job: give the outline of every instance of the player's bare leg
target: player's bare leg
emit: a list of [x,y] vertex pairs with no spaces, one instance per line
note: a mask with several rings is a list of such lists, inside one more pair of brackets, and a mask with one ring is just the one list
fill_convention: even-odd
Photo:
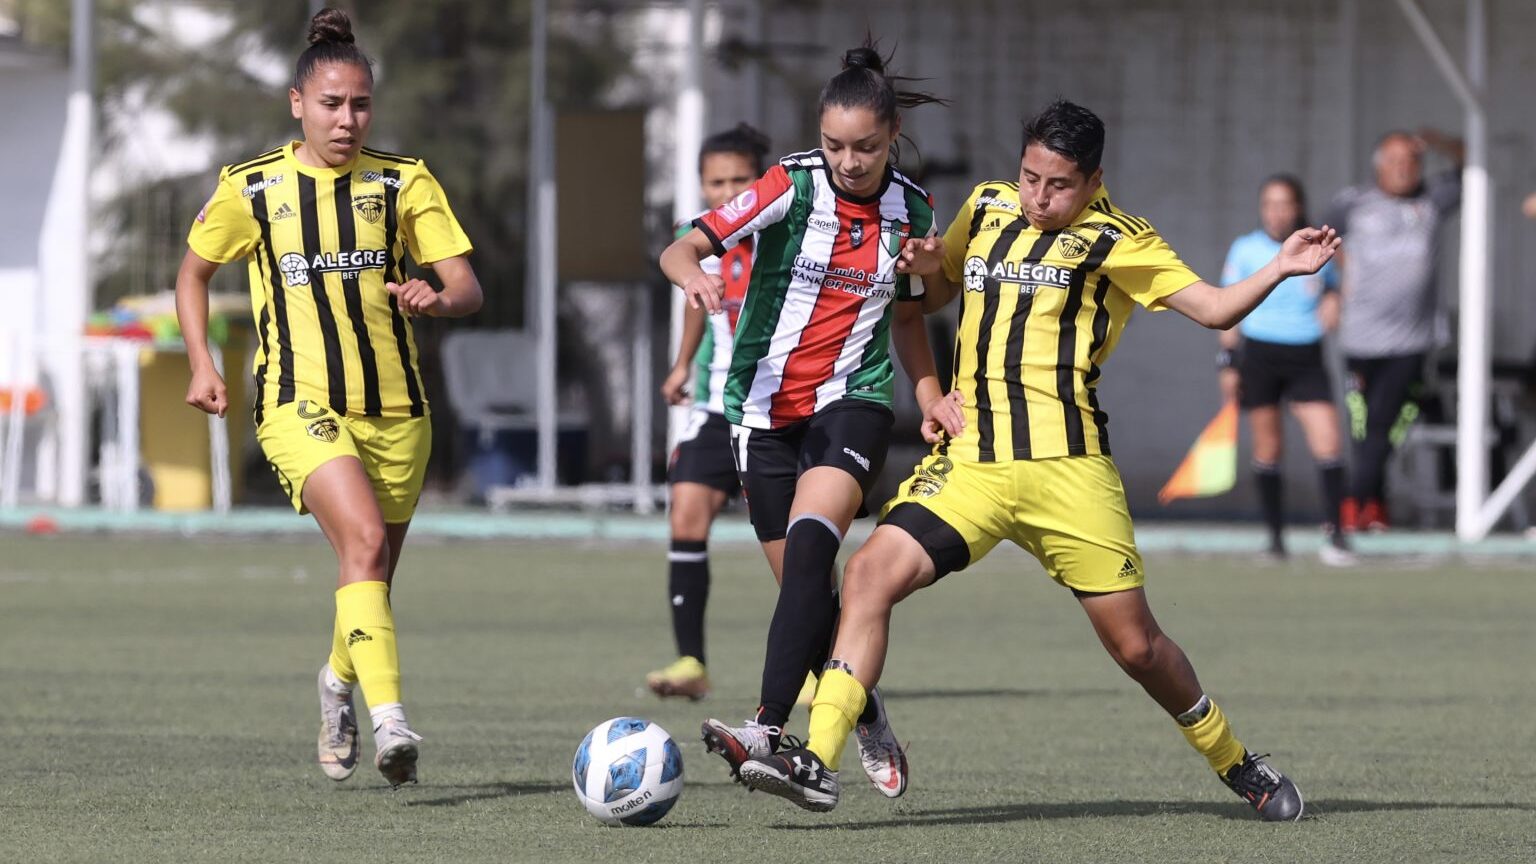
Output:
[[1226,784],[1252,805],[1263,819],[1270,821],[1293,821],[1301,816],[1304,801],[1294,783],[1242,746],[1233,734],[1221,709],[1205,695],[1190,661],[1179,646],[1161,631],[1147,603],[1143,588],[1120,592],[1080,596],[1080,601],[1102,643],[1115,661],[1176,721],[1190,744],[1203,755]]
[[[339,566],[337,600],[337,642],[329,666],[344,685],[346,671],[355,674],[369,700],[376,747],[375,765],[392,786],[415,781],[420,737],[408,725],[400,699],[398,654],[389,595],[392,566],[398,562],[399,545],[391,542],[391,527],[384,522],[370,481],[359,460],[350,456],[330,460],[309,475],[301,495],[336,553]],[[321,724],[321,763],[325,766],[327,734],[337,731]],[[405,523],[393,530],[399,543],[404,543]],[[328,719],[327,707],[322,686],[322,715]],[[352,667],[336,670],[337,664]]]
[[[906,758],[891,732],[875,687],[883,671],[892,607],[906,597],[935,580],[935,567],[925,550],[904,529],[881,525],[848,563],[844,573],[842,610],[839,618],[835,645],[812,707],[811,738],[807,746],[748,761],[741,768],[742,781],[749,786],[781,796],[806,809],[824,811],[834,808],[841,792],[837,774],[847,735],[858,731],[861,761],[868,777],[882,793],[894,798],[905,791],[909,773]],[[862,716],[871,701],[877,706],[877,717],[870,723]]]
[[1341,510],[1345,481],[1342,459],[1342,444],[1337,410],[1331,401],[1291,402],[1291,412],[1301,426],[1309,450],[1319,471],[1325,511],[1324,526],[1325,534],[1324,543],[1320,550],[1320,560],[1330,566],[1351,566],[1359,562],[1351,549],[1341,521]]

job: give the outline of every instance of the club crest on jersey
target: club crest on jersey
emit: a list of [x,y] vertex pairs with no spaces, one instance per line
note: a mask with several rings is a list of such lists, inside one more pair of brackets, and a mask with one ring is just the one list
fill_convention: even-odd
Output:
[[757,202],[757,197],[754,189],[748,188],[734,198],[722,205],[720,209],[722,213],[728,220],[735,221],[749,214]]
[[385,199],[382,193],[368,193],[354,196],[352,204],[358,215],[371,224],[377,224],[384,214],[385,208]]
[[325,443],[334,443],[339,437],[339,425],[335,419],[327,417],[308,424],[307,431],[310,436]]
[[882,223],[881,230],[886,239],[886,249],[893,257],[899,254],[904,243],[911,235],[911,229],[910,224],[897,220],[890,220]]
[[1058,240],[1059,247],[1063,256],[1069,259],[1083,257],[1088,253],[1090,245],[1087,239],[1080,234],[1068,229],[1060,234]]
[[268,188],[281,184],[286,176],[280,173],[269,178],[264,179],[248,185],[243,188],[241,193],[243,197],[249,199]]
[[363,182],[370,183],[379,183],[388,187],[398,189],[402,188],[402,183],[401,179],[387,176],[379,172],[369,170],[361,173],[360,177]]
[[862,219],[855,219],[851,221],[849,229],[849,240],[852,248],[860,248],[864,239],[864,225]]

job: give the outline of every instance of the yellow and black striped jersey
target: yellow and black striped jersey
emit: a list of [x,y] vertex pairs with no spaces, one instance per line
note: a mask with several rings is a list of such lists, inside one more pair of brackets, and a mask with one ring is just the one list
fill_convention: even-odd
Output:
[[966,429],[958,438],[940,445],[951,458],[988,462],[1110,453],[1106,415],[1099,407],[1095,391],[1102,365],[1114,349],[1136,303],[1158,310],[1161,299],[1199,280],[1146,221],[1116,209],[1102,188],[1068,228],[1043,232],[1030,225],[1021,210],[1017,182],[991,181],[977,185],[945,234],[944,274],[963,289],[955,352],[955,385],[965,396]]
[[406,251],[422,265],[469,253],[472,246],[451,211],[444,192],[421,160],[364,148],[350,165],[333,169],[303,165],[294,154],[299,142],[292,143],[221,171],[218,187],[192,226],[187,243],[196,255],[218,264],[246,258],[258,341],[254,365],[257,424],[264,409],[298,400],[318,401],[340,414],[380,417],[424,416],[427,409],[411,324],[384,285],[402,280]]

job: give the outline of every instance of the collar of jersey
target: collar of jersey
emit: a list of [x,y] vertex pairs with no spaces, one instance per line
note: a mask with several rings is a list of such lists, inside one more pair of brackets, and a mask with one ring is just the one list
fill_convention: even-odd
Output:
[[893,170],[888,161],[885,168],[880,185],[874,192],[867,196],[858,196],[844,190],[837,184],[823,150],[817,149],[816,153],[822,158],[822,168],[829,186],[836,196],[855,204],[869,204],[879,201],[884,195],[893,179]]
[[304,142],[295,140],[284,147],[283,152],[285,161],[292,170],[319,179],[333,179],[351,173],[357,163],[356,158],[340,168],[324,167],[317,167],[306,164],[297,158],[296,149]]

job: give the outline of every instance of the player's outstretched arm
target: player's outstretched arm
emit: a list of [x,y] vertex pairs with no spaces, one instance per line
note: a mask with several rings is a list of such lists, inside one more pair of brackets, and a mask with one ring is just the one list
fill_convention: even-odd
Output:
[[390,282],[384,287],[396,297],[401,311],[409,317],[463,317],[478,311],[483,303],[483,292],[466,256],[454,256],[428,264],[443,282],[444,288],[440,293],[424,280],[412,279],[399,284]]
[[1207,328],[1224,330],[1233,327],[1262,302],[1275,287],[1289,277],[1316,273],[1337,253],[1341,240],[1333,229],[1325,225],[1320,228],[1303,228],[1290,235],[1283,243],[1281,249],[1269,263],[1249,277],[1224,288],[1219,288],[1203,281],[1198,281],[1162,299],[1163,304]]
[[683,290],[690,306],[694,308],[701,308],[710,314],[718,314],[723,310],[724,282],[719,276],[705,273],[699,263],[714,253],[713,246],[706,233],[695,227],[669,245],[660,258],[661,269],[671,282]]
[[229,407],[225,383],[217,371],[207,341],[208,307],[208,288],[210,280],[220,265],[201,257],[189,249],[185,255],[177,276],[175,290],[177,317],[185,344],[192,375],[186,398],[187,403],[207,413],[224,417]]
[[901,274],[918,276],[922,278],[924,287],[921,310],[926,314],[931,314],[949,303],[958,292],[958,286],[948,280],[944,274],[942,264],[945,249],[943,237],[935,235],[923,238],[911,238],[906,241],[896,263],[896,271]]

